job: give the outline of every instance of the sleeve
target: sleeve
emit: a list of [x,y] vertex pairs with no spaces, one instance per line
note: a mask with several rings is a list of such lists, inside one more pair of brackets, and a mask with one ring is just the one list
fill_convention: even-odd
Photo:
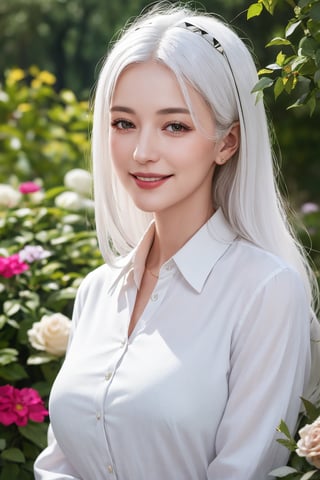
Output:
[[52,429],[50,424],[48,431],[48,445],[37,458],[34,467],[35,480],[81,480],[70,463],[67,460],[59,446],[54,436]]
[[[79,476],[72,465],[68,461],[63,452],[60,448],[55,438],[51,425],[49,425],[48,432],[48,445],[40,454],[35,461],[34,466],[34,470],[35,480],[80,480]],[[88,284],[88,275],[82,282],[77,292],[73,310],[72,325],[67,352],[72,341],[73,333],[79,320],[80,314],[87,290]]]
[[258,287],[252,299],[249,303],[233,335],[230,363],[229,386],[229,395],[225,410],[216,435],[216,457],[207,468],[207,480],[271,480],[269,474],[273,469],[286,464],[289,452],[277,442],[277,428],[282,418],[294,433],[301,403],[300,397],[308,380],[310,369],[310,322],[309,307],[302,282],[297,274],[289,269],[284,269],[265,281]]

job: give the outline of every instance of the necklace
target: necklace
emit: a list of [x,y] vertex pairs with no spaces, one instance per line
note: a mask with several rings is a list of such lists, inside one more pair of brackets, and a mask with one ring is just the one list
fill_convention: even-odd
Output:
[[145,264],[145,268],[153,277],[158,279],[159,277],[159,275],[154,274]]

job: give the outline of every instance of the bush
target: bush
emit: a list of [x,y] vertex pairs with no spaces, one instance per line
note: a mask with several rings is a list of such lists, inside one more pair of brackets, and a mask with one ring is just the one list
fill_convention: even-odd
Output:
[[28,70],[14,69],[6,72],[4,85],[0,87],[0,184],[15,176],[22,181],[37,178],[45,178],[47,188],[60,184],[64,174],[74,167],[79,165],[88,153],[89,143],[90,116],[87,102],[79,102],[72,91],[66,90],[57,93],[54,89],[56,79],[50,72],[41,71],[36,67],[32,67]]
[[46,405],[53,380],[60,367],[66,347],[75,293],[82,279],[88,272],[102,263],[93,226],[92,204],[85,194],[85,187],[88,183],[88,173],[77,169],[66,174],[66,182],[69,186],[78,185],[81,191],[68,191],[65,185],[43,191],[36,183],[31,182],[20,184],[20,191],[9,185],[0,185],[0,303],[4,306],[0,318],[0,480],[33,479],[32,467],[35,458],[46,444],[47,416]]

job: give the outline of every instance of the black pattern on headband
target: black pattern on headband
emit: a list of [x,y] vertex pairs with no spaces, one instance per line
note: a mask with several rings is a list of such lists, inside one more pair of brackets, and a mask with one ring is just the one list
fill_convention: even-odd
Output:
[[224,55],[224,51],[223,48],[218,40],[212,35],[203,29],[195,25],[185,21],[177,25],[177,26],[188,29],[194,33],[201,35],[204,39],[210,43],[218,52]]

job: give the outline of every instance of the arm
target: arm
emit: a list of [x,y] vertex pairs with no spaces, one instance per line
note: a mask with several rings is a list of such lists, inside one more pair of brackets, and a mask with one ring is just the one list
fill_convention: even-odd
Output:
[[[68,461],[55,438],[51,425],[50,424],[48,431],[48,445],[37,458],[34,465],[34,470],[35,480],[80,480],[79,475]],[[72,341],[73,333],[80,316],[80,314],[86,293],[88,282],[86,277],[81,284],[78,290],[75,301],[72,320],[72,327],[67,352]]]
[[80,478],[67,460],[59,446],[53,434],[51,426],[49,426],[48,433],[48,446],[38,457],[34,465],[35,480],[80,480]]
[[310,323],[309,308],[302,283],[297,275],[290,270],[282,270],[258,287],[234,333],[230,360],[231,366],[229,381],[229,398],[216,437],[216,459],[208,466],[207,476],[208,480],[266,480],[272,478],[267,475],[272,469],[285,464],[288,456],[286,449],[276,442],[276,429],[282,418],[286,421],[291,431],[294,431],[300,406],[300,398],[309,375],[310,365]]

